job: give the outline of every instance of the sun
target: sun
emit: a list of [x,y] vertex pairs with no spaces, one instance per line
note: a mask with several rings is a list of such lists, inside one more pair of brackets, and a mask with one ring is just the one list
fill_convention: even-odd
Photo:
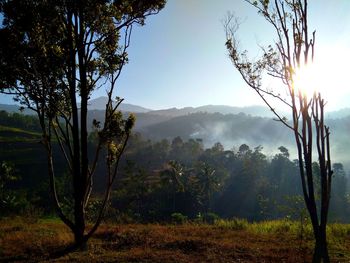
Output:
[[298,67],[294,69],[294,73],[292,77],[293,84],[293,88],[297,91],[301,91],[302,95],[307,97],[308,98],[312,97],[315,92],[318,93],[319,91],[322,95],[324,91],[324,86],[321,81],[319,72],[320,68],[316,66],[313,62],[309,64],[303,64]]
[[[347,46],[345,47],[341,45],[332,45],[324,47],[318,47],[318,51],[315,55],[315,60],[306,64],[302,64],[298,67],[295,68],[292,77],[292,85],[295,91],[300,91],[302,95],[307,97],[309,101],[316,91],[316,96],[319,92],[327,105],[327,110],[330,111],[338,110],[341,108],[345,108],[350,106],[349,102],[350,92],[350,83],[349,79],[350,73],[348,72],[350,57],[350,48]],[[290,96],[288,89],[284,91],[281,87],[280,79],[268,75],[267,88],[279,95],[285,100]]]
[[337,103],[344,95],[348,93],[347,83],[348,83],[347,77],[349,73],[347,73],[348,64],[348,60],[344,58],[344,54],[332,54],[333,56],[329,57],[327,52],[319,54],[319,59],[307,64],[302,64],[294,70],[293,81],[294,89],[301,91],[303,95],[308,97],[306,98],[311,98],[316,91],[316,94],[320,93],[323,98],[328,102],[332,104]]

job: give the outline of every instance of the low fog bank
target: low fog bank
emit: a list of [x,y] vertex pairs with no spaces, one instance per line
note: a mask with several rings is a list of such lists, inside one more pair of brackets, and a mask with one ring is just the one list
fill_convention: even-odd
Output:
[[[289,150],[291,159],[296,159],[297,155],[295,141],[293,132],[279,122],[271,118],[257,117],[240,113],[242,114],[199,113],[195,113],[177,117],[137,129],[142,135],[149,139],[158,141],[164,139],[171,140],[179,135],[183,140],[194,139],[202,139],[205,148],[209,148],[219,141],[227,150],[238,149],[240,145],[246,144],[253,149],[258,146],[263,146],[263,153],[268,156],[272,156],[278,152],[278,147],[283,146]],[[331,133],[331,154],[333,163],[342,162],[347,172],[350,170],[350,152],[349,143],[350,137],[347,131],[350,131],[350,117],[334,119],[328,119],[327,124],[329,125]],[[314,154],[314,160],[317,161],[317,156]]]
[[[171,140],[179,135],[183,140],[196,139],[201,139],[205,147],[210,147],[218,141],[227,149],[237,148],[242,144],[246,144],[253,148],[259,146],[263,146],[263,151],[266,155],[271,156],[278,152],[278,146],[284,146],[289,149],[291,159],[296,158],[296,149],[293,132],[282,124],[271,117],[262,116],[256,116],[263,107],[255,109],[254,114],[244,113],[226,113],[229,111],[248,110],[243,108],[236,109],[226,108],[215,106],[205,106],[207,107],[176,109],[171,109],[159,111],[141,112],[136,113],[137,120],[133,131],[142,133],[142,136],[153,141],[159,141],[163,139]],[[333,163],[340,162],[344,164],[346,170],[350,171],[350,137],[349,133],[350,129],[350,109],[344,109],[339,111],[327,113],[326,124],[330,127],[331,137],[331,154]],[[93,119],[103,120],[103,111],[96,110],[88,111],[91,124]],[[214,112],[216,111],[224,111],[224,113]],[[124,113],[126,117],[129,113]]]

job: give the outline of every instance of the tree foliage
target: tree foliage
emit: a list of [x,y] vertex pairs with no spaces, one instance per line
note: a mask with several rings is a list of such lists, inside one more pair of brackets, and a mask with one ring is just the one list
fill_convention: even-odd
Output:
[[[42,142],[47,152],[51,191],[54,198],[56,210],[66,225],[70,227],[75,237],[75,242],[78,246],[86,242],[99,225],[109,198],[112,185],[117,174],[118,164],[127,142],[135,119],[132,115],[125,121],[117,109],[123,99],[115,98],[116,83],[124,65],[128,62],[127,49],[130,44],[132,28],[135,24],[143,25],[147,16],[157,13],[166,4],[163,0],[147,1],[98,1],[94,0],[84,1],[14,1],[0,1],[0,11],[3,16],[3,24],[0,31],[1,42],[0,51],[0,91],[6,94],[11,94],[24,106],[37,112],[42,132]],[[55,167],[53,155],[53,137],[58,143],[70,174],[73,192],[73,215],[66,215],[62,209],[60,198],[56,188]],[[86,212],[92,191],[95,171],[101,152],[105,152],[107,171],[105,192],[97,220],[91,229],[86,233]],[[103,86],[106,90],[108,98],[103,125],[96,121],[90,124],[87,120],[87,105],[94,91]],[[98,141],[94,156],[88,155],[88,128],[93,125],[98,135]]]
[[[231,15],[227,19],[225,26],[227,36],[226,43],[230,58],[246,83],[255,91],[281,122],[293,132],[298,152],[299,167],[304,199],[312,222],[316,242],[313,262],[319,262],[323,260],[329,263],[326,234],[326,229],[330,199],[332,176],[333,174],[330,155],[329,128],[325,125],[324,116],[325,101],[320,93],[315,91],[311,97],[303,90],[308,87],[296,87],[296,71],[313,63],[315,52],[315,31],[311,33],[308,24],[308,0],[276,0],[272,1],[266,0],[255,1],[245,0],[255,8],[274,29],[277,39],[274,44],[262,49],[263,55],[256,62],[249,59],[246,51],[240,51],[238,45],[237,31],[239,27],[239,20]],[[316,185],[317,178],[315,176],[313,164],[313,155],[316,151],[320,173],[320,185],[321,189],[320,204],[316,199],[317,190]],[[279,80],[279,90],[273,90],[263,85],[263,80],[268,76]],[[288,108],[292,115],[292,121],[288,121],[279,111],[284,107]]]

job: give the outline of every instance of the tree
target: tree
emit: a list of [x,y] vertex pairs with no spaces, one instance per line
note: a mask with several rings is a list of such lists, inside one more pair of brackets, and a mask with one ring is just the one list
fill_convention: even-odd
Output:
[[[310,33],[308,26],[308,0],[276,0],[272,1],[266,0],[253,1],[245,0],[255,8],[273,28],[277,36],[277,40],[273,46],[271,45],[266,48],[262,47],[262,57],[254,62],[249,59],[246,51],[240,51],[238,45],[237,31],[240,23],[236,17],[229,15],[225,24],[227,38],[226,44],[231,60],[243,79],[260,97],[275,115],[277,120],[281,122],[293,132],[298,152],[299,169],[305,203],[311,219],[315,241],[315,248],[312,262],[320,262],[323,258],[324,262],[329,262],[326,233],[331,189],[332,173],[330,155],[329,129],[324,122],[324,112],[325,102],[320,93],[315,91],[310,97],[301,87],[296,86],[297,74],[299,69],[313,64],[315,49],[315,31]],[[316,192],[313,168],[313,147],[314,143],[316,147],[316,153],[320,170],[321,192],[321,199],[319,204],[315,197]],[[280,81],[280,91],[265,87],[262,83],[268,76]],[[292,118],[291,123],[278,112],[282,107],[286,107],[290,110]]]
[[211,202],[213,194],[217,191],[218,191],[220,184],[218,178],[217,178],[215,173],[216,171],[206,163],[202,162],[201,161],[198,165],[198,175],[200,187],[200,191],[202,202],[202,204],[204,208],[204,213],[207,214],[210,212]]
[[[139,1],[100,1],[96,0],[80,1],[33,1],[1,0],[0,11],[3,16],[3,24],[0,30],[1,43],[0,50],[0,89],[2,93],[11,94],[24,106],[35,111],[39,119],[42,132],[42,142],[46,149],[51,190],[58,215],[74,234],[75,248],[84,245],[98,227],[102,219],[117,171],[120,158],[125,148],[135,119],[132,115],[125,120],[117,108],[123,100],[119,98],[114,99],[117,80],[121,73],[123,67],[128,61],[127,50],[129,46],[133,24],[144,25],[145,18],[158,12],[165,4],[165,0]],[[55,142],[59,145],[67,164],[67,168],[70,174],[73,192],[73,215],[64,213],[61,206],[60,197],[56,190],[55,167],[52,149]],[[86,211],[92,191],[95,171],[102,153],[106,153],[105,163],[107,167],[106,186],[99,214],[91,229],[86,230]],[[108,100],[106,104],[104,122],[100,123],[94,120],[92,124],[98,135],[96,148],[92,157],[88,152],[88,133],[87,108],[90,97],[97,88],[102,87],[106,89]]]
[[331,206],[331,213],[338,215],[334,219],[337,221],[343,222],[347,220],[349,216],[349,207],[347,203],[347,198],[346,200],[348,189],[348,178],[344,169],[343,165],[340,163],[334,163],[333,165],[334,177],[332,186],[334,191],[334,194],[332,195]]
[[183,182],[184,172],[184,167],[179,163],[176,161],[172,160],[168,162],[167,167],[166,169],[162,171],[163,180],[165,180],[171,185],[172,199],[172,211],[173,213],[177,212],[176,209],[176,195],[179,193],[183,193],[185,190],[185,186]]
[[[279,207],[289,206],[290,204],[289,199],[296,195],[302,197],[302,193],[300,187],[298,187],[299,177],[298,172],[298,168],[289,158],[289,152],[287,148],[283,146],[281,146],[278,148],[280,152],[273,157],[269,166],[269,185],[270,183],[269,195],[273,203],[271,207],[272,212],[277,215],[281,215],[286,214]],[[304,200],[302,199],[304,207]]]
[[17,190],[10,189],[9,185],[14,182],[20,180],[20,177],[17,175],[16,170],[13,164],[5,161],[1,161],[0,164],[0,217],[16,212],[24,208],[28,203],[28,202],[21,192]]
[[181,137],[177,136],[172,140],[171,145],[170,155],[173,159],[177,159],[181,156],[183,149],[184,143]]

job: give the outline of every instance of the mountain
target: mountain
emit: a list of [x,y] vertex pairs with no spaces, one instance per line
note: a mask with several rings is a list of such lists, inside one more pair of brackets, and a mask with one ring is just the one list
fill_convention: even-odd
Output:
[[[126,112],[141,113],[143,113],[151,111],[152,110],[143,107],[131,104],[125,103],[121,103],[120,107],[119,105],[119,110]],[[98,97],[98,98],[90,100],[89,102],[88,109],[91,110],[105,110],[105,108],[108,98],[106,97]]]
[[199,112],[217,113],[226,114],[236,114],[243,113],[248,115],[264,117],[273,117],[273,114],[267,107],[263,106],[255,106],[237,107],[221,105],[205,105],[207,106],[203,106],[196,108],[198,113]]
[[146,137],[153,140],[167,139],[171,140],[178,135],[184,140],[193,139],[203,139],[205,146],[210,147],[216,142],[220,142],[227,148],[231,148],[235,145],[245,143],[257,146],[260,145],[271,145],[272,140],[278,146],[288,143],[292,143],[293,138],[289,135],[289,131],[276,121],[271,118],[266,118],[247,115],[243,113],[237,114],[226,114],[216,113],[199,112],[191,114],[175,117],[168,120],[139,128],[134,128]]
[[[263,146],[265,154],[272,155],[276,153],[279,146],[283,145],[290,150],[291,158],[297,158],[296,149],[293,132],[279,122],[269,118],[258,117],[249,115],[243,113],[235,114],[208,113],[200,112],[176,117],[167,120],[141,127],[136,126],[134,130],[141,133],[145,137],[149,139],[158,141],[163,139],[167,139],[171,141],[174,137],[179,136],[184,140],[195,139],[202,139],[205,147],[211,147],[214,143],[219,142],[227,149],[236,148],[245,143],[252,147]],[[344,118],[330,119],[327,122],[331,132],[331,151],[333,162],[342,162],[348,170],[350,168],[350,149],[349,145],[350,137],[348,133],[350,129],[350,116]]]
[[[248,116],[257,117],[267,117],[271,119],[273,118],[273,114],[266,107],[260,106],[238,107],[227,106],[221,105],[207,105],[205,106],[197,107],[174,108],[165,109],[161,110],[152,110],[147,112],[133,111],[132,110],[126,111],[124,107],[120,107],[120,109],[125,112],[132,112],[136,114],[137,120],[135,125],[135,129],[138,130],[142,129],[146,127],[167,121],[169,121],[174,118],[200,113],[208,113],[213,114],[217,113],[224,114],[244,114]],[[96,119],[101,121],[104,117],[104,111],[97,109],[91,109],[89,112],[89,119]]]
[[[152,110],[143,107],[131,104],[126,103],[122,103],[119,107],[120,110],[125,112],[142,113],[148,112]],[[90,100],[88,107],[89,110],[105,110],[105,106],[107,101],[107,97],[98,97],[100,98]],[[11,113],[16,112],[20,113],[20,105],[10,104],[0,104],[0,110],[3,110]],[[35,114],[32,110],[24,109],[23,114],[25,114],[30,115]]]
[[[136,105],[126,103],[122,103],[119,107],[120,110],[124,112],[142,113],[146,113],[155,116],[163,116],[163,118],[170,118],[182,116],[195,113],[204,112],[211,113],[232,114],[236,114],[243,113],[247,115],[272,118],[275,117],[271,111],[265,106],[257,105],[241,107],[230,106],[224,105],[207,105],[196,107],[173,108],[157,110],[153,110]],[[90,101],[88,106],[89,110],[104,110],[107,101],[107,97],[99,97]],[[350,108],[345,108],[336,111],[332,111],[326,112],[325,116],[329,119],[338,118],[343,118],[350,115]],[[282,112],[281,115],[284,116],[288,116],[288,113]]]
[[326,112],[325,114],[325,118],[332,119],[336,119],[343,118],[349,116],[350,116],[350,108],[345,108],[335,111]]
[[20,111],[20,105],[8,104],[0,104],[0,110],[2,110],[6,111],[10,113],[16,113],[14,112],[21,113],[27,115],[32,115],[36,113],[29,109],[25,109],[22,111]]
[[222,105],[204,105],[206,106],[194,107],[188,107],[177,109],[179,108],[174,108],[159,110],[150,111],[149,113],[159,115],[167,116],[172,117],[176,117],[196,113],[203,112],[212,113],[231,114],[235,114],[244,113],[248,115],[264,117],[273,117],[272,112],[263,106],[256,106],[238,107]]
[[[158,121],[168,120],[172,118],[200,112],[230,114],[237,114],[242,113],[253,116],[273,118],[274,116],[272,112],[265,106],[260,106],[256,105],[251,106],[239,107],[223,105],[206,105],[198,107],[170,108],[169,109],[153,110],[141,106],[125,103],[121,103],[119,110],[126,112],[131,112],[140,114],[142,120],[150,120],[152,124]],[[104,111],[107,100],[107,97],[101,97],[90,100],[88,107],[89,111]],[[350,108],[346,108],[335,111],[326,112],[325,117],[329,119],[334,119],[343,118],[350,115]],[[19,112],[19,105],[0,104],[0,110],[4,110],[8,112]],[[26,114],[34,114],[32,110],[25,109],[23,113]],[[290,114],[281,112],[283,116],[287,116]],[[101,115],[103,114],[95,113],[94,115]],[[141,126],[145,126],[146,123],[142,123]],[[157,119],[157,116],[162,116]],[[146,116],[142,114],[148,114]]]
[[[135,112],[136,111],[132,112],[136,115],[136,121],[135,128],[138,130],[144,127],[155,124],[163,122],[171,119],[172,117],[165,115],[161,115],[149,113]],[[104,116],[105,114],[103,110],[89,110],[88,115],[88,123],[92,123],[93,119],[95,119],[103,123]],[[124,112],[124,116],[126,117],[131,112]]]
[[[227,150],[239,146],[244,143],[252,147],[263,146],[266,153],[274,154],[279,146],[284,145],[290,149],[291,156],[296,157],[294,140],[292,132],[278,122],[273,119],[271,114],[266,108],[261,106],[243,107],[237,107],[209,105],[195,108],[191,107],[179,109],[174,108],[163,110],[149,110],[147,113],[145,108],[132,105],[133,108],[123,108],[129,111],[124,113],[126,116],[130,110],[136,113],[136,124],[133,130],[140,133],[146,138],[157,141],[164,139],[172,140],[174,137],[181,136],[183,140],[194,139],[202,139],[205,147],[210,147],[217,142],[221,142]],[[350,109],[344,109],[339,111],[328,114],[327,124],[330,128],[331,132],[331,153],[335,162],[342,162],[350,168],[350,151],[349,142],[350,138],[348,132],[350,129]],[[89,109],[88,120],[91,124],[93,119],[102,121],[104,117],[104,111],[97,109]],[[18,111],[18,106],[1,104],[0,110]],[[99,108],[104,103],[103,99],[93,100],[89,108]]]

